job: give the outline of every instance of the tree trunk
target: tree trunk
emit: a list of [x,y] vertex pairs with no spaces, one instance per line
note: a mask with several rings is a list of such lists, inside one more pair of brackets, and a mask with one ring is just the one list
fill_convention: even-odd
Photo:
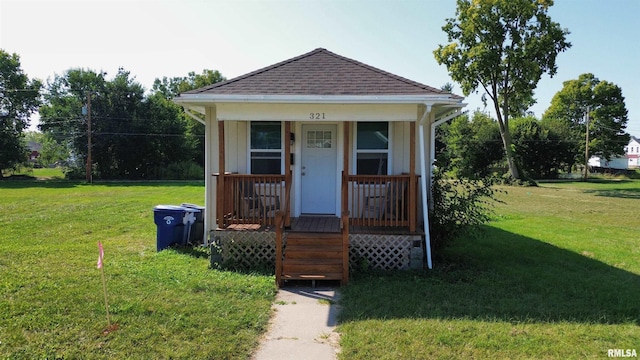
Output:
[[505,151],[505,156],[506,156],[511,176],[514,179],[519,179],[519,173],[517,167],[515,163],[514,156],[512,150],[512,142],[511,137],[509,131],[503,131],[503,126],[500,126],[500,131],[503,144]]
[[508,108],[505,103],[504,119],[500,111],[500,108],[497,102],[497,93],[494,89],[494,106],[498,120],[499,128],[509,168],[510,174],[513,179],[519,179],[519,173],[515,162],[513,153],[512,148],[512,141],[508,125]]

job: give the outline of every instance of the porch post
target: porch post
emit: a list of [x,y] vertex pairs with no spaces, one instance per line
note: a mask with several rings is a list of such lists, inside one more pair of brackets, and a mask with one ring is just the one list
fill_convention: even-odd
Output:
[[291,224],[291,211],[290,200],[291,178],[292,180],[291,171],[291,125],[290,121],[285,121],[285,143],[284,147],[285,153],[285,194],[284,198],[286,202],[285,204],[284,223],[285,227],[289,228]]
[[225,152],[224,129],[224,121],[218,121],[218,155],[219,173],[217,187],[217,192],[216,211],[218,218],[218,227],[223,229],[224,225],[224,207],[225,197],[224,191],[225,169]]
[[[350,122],[344,122],[343,125],[344,129],[343,130],[344,135],[343,142],[343,171],[341,193],[341,212],[348,211],[348,178],[350,165],[349,160],[350,128]],[[348,222],[347,220],[346,226],[348,226]]]
[[205,245],[208,245],[209,236],[211,231],[216,229],[217,225],[217,186],[218,180],[215,175],[218,171],[218,158],[214,155],[218,145],[218,128],[216,123],[217,119],[216,110],[216,106],[206,107],[205,116],[206,123],[205,128],[205,217],[204,222],[206,234],[205,235]]
[[428,182],[427,178],[430,174],[430,171],[427,171],[426,141],[425,140],[425,131],[424,123],[431,114],[431,105],[427,105],[419,124],[420,150],[421,182],[422,205],[425,236],[425,246],[427,261],[427,265],[429,269],[432,269],[431,247],[431,243],[429,225],[429,209],[427,195],[430,191],[427,187]]

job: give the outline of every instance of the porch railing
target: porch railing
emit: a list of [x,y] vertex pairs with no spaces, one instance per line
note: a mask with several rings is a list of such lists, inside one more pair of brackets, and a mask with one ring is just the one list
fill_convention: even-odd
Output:
[[[290,184],[285,175],[226,174],[218,176],[218,186],[217,201],[218,225],[223,228],[233,224],[246,224],[275,225],[275,212],[285,210],[285,202],[289,200],[287,195]],[[290,222],[287,214],[285,221]]]
[[[349,225],[376,227],[408,227],[410,232],[415,232],[417,220],[417,188],[418,176],[405,174],[401,175],[343,175],[342,188],[342,210],[350,212]],[[274,226],[276,212],[282,210],[286,227],[290,226],[290,207],[291,175],[222,174],[217,174],[218,183],[217,200],[218,227],[225,228],[233,224],[252,224]]]
[[417,208],[417,176],[408,175],[343,175],[343,204],[350,212],[350,224],[358,226],[383,227],[408,227],[412,232],[416,230]]

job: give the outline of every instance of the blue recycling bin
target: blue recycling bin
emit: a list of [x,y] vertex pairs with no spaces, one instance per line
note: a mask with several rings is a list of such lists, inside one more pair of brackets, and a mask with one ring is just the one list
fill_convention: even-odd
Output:
[[154,207],[154,221],[157,226],[157,252],[167,248],[176,243],[181,244],[184,242],[185,232],[185,227],[184,220],[187,208],[181,206],[167,205],[158,205]]

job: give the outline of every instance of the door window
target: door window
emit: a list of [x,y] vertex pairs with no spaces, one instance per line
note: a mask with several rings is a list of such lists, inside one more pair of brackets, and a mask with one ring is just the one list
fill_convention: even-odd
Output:
[[307,145],[306,143],[307,148],[332,148],[332,131],[327,131],[311,130],[307,132]]

